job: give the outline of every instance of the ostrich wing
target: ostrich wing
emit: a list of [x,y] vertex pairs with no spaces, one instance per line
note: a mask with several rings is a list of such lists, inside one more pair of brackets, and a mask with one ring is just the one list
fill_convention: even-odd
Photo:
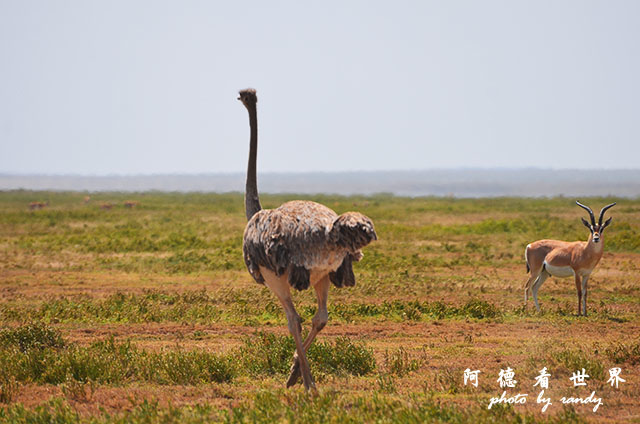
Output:
[[341,265],[336,271],[329,274],[330,281],[337,287],[341,288],[346,286],[348,287],[355,286],[355,276],[352,265],[354,258],[350,253],[344,259]]
[[264,267],[272,271],[277,275],[281,275],[287,272],[291,286],[299,290],[309,288],[309,270],[322,266],[336,246],[332,245],[329,241],[329,234],[333,223],[337,216],[331,209],[317,203],[308,201],[291,201],[274,210],[262,210],[253,216],[245,228],[243,250],[245,262],[249,271],[257,282],[263,283],[264,279],[260,273],[259,266]]
[[[362,256],[360,249],[377,238],[371,219],[357,212],[349,212],[338,216],[330,209],[318,203],[307,201],[291,201],[274,210],[261,210],[252,217],[245,230],[243,247],[244,259],[250,273],[258,283],[263,283],[264,279],[260,272],[260,267],[265,267],[279,276],[287,272],[290,285],[299,290],[309,288],[310,271],[316,269],[326,269],[331,272],[330,279],[338,287],[355,285],[355,279],[352,268],[352,262],[359,260]],[[337,259],[343,263],[336,269],[331,265]]]

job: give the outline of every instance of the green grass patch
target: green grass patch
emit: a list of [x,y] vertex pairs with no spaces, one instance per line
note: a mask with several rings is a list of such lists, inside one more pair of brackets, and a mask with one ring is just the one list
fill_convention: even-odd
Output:
[[555,372],[567,375],[571,375],[583,369],[589,377],[588,381],[595,380],[604,381],[605,375],[605,366],[597,345],[591,346],[581,346],[570,348],[560,349],[554,344],[550,342],[546,342],[536,348],[534,353],[529,356],[528,363],[529,369],[540,369],[543,367],[550,367],[552,375]]
[[[140,294],[117,293],[100,299],[84,296],[67,297],[44,300],[38,303],[6,302],[0,306],[3,322],[29,322],[33,321],[95,323],[137,323],[160,322],[200,323],[205,324],[214,322],[247,325],[263,324],[267,323],[281,325],[286,323],[284,312],[271,293],[262,287],[257,286],[252,290],[242,290],[230,289],[213,292],[201,290],[178,293],[155,290],[147,290]],[[332,303],[328,309],[332,321],[342,322],[387,319],[394,321],[423,321],[447,319],[464,319],[493,320],[500,319],[503,314],[497,306],[484,300],[472,299],[458,307],[439,301],[418,301],[396,300],[379,303]],[[311,297],[306,297],[298,306],[301,315],[306,321],[315,314],[316,306]]]
[[418,359],[411,358],[408,352],[403,347],[399,347],[398,349],[390,351],[385,351],[384,358],[384,368],[385,372],[402,377],[416,370],[420,367],[421,363]]
[[34,326],[29,325],[15,329],[2,330],[4,344],[0,349],[0,368],[6,378],[10,377],[20,382],[60,384],[69,379],[82,382],[92,381],[105,384],[122,384],[132,381],[139,380],[162,384],[194,384],[212,382],[228,382],[233,380],[237,373],[233,356],[227,355],[220,355],[204,351],[174,351],[148,352],[137,348],[128,341],[120,343],[115,342],[112,338],[94,343],[89,346],[80,346],[64,342],[58,331],[42,325]]
[[297,392],[259,393],[251,400],[229,410],[223,410],[208,404],[199,404],[176,407],[172,406],[162,407],[154,400],[133,404],[130,409],[120,413],[112,414],[103,411],[91,416],[82,416],[70,405],[62,399],[55,399],[29,410],[20,404],[0,407],[0,420],[9,423],[56,424],[73,424],[84,422],[99,424],[115,423],[148,424],[165,424],[244,423],[267,424],[282,422],[302,424],[323,422],[328,423],[423,423],[427,422],[450,423],[533,423],[564,423],[573,424],[587,422],[569,407],[552,416],[538,418],[530,414],[519,413],[511,406],[494,406],[490,411],[482,404],[464,409],[441,403],[428,396],[415,396],[405,402],[394,396],[375,394],[367,397],[342,395],[338,392],[330,391],[313,396]]
[[621,342],[615,343],[605,348],[604,352],[608,358],[616,364],[627,363],[634,365],[640,364],[640,341],[627,342],[629,343]]
[[[26,326],[2,331],[8,341],[0,347],[0,367],[7,382],[12,378],[19,382],[29,382],[45,384],[61,384],[69,380],[107,384],[124,384],[134,381],[144,381],[162,385],[177,384],[188,385],[230,382],[241,372],[250,375],[270,375],[287,373],[292,362],[294,344],[291,336],[282,336],[261,332],[246,338],[242,347],[225,354],[218,354],[200,350],[165,350],[158,352],[151,352],[139,349],[129,341],[117,342],[112,338],[96,342],[88,346],[81,346],[64,342],[58,331],[45,326],[38,326],[39,334],[46,333],[45,343],[35,343],[31,339],[42,340],[42,336],[30,337],[28,343],[20,343],[21,339],[14,339],[15,334],[33,334],[33,326]],[[362,344],[341,336],[332,342],[317,342],[312,345],[307,355],[314,373],[321,377],[325,375],[365,375],[374,371],[376,366],[372,351]]]
[[314,397],[297,393],[258,393],[253,402],[232,409],[225,418],[225,423],[271,423],[275,422],[308,423],[326,422],[335,423],[424,423],[428,422],[451,423],[524,423],[536,423],[540,422],[553,423],[580,423],[585,421],[578,416],[573,409],[565,409],[554,417],[537,418],[532,415],[519,413],[511,406],[493,408],[489,411],[483,403],[463,409],[455,406],[441,403],[428,396],[415,396],[406,400],[401,400],[396,397],[374,393],[365,397],[344,396],[337,392],[328,391]]
[[567,349],[565,350],[552,352],[551,357],[558,365],[563,367],[571,373],[585,369],[590,378],[601,380],[605,377],[604,369],[604,365],[600,359],[581,350],[575,349]]
[[502,317],[502,312],[494,305],[484,300],[472,299],[460,307],[447,304],[441,301],[386,301],[380,304],[367,304],[359,303],[337,304],[329,307],[330,317],[336,316],[346,321],[353,321],[361,318],[372,317],[388,318],[397,321],[425,321],[437,319],[458,319],[463,318],[486,319],[494,319]]
[[[321,378],[324,374],[341,375],[352,375],[359,376],[369,374],[375,370],[376,364],[373,352],[361,343],[353,341],[345,337],[340,337],[332,342],[315,342],[310,346],[307,356],[313,374]],[[242,368],[254,375],[265,375],[287,374],[292,364],[292,359],[295,349],[295,344],[291,336],[281,336],[264,332],[259,332],[254,335],[246,338],[244,342],[244,346],[237,351],[237,356]]]
[[51,327],[41,323],[35,323],[22,326],[15,328],[7,328],[0,331],[0,347],[7,348],[15,347],[22,352],[27,352],[31,350],[39,350],[47,348],[62,348],[65,344],[60,332]]

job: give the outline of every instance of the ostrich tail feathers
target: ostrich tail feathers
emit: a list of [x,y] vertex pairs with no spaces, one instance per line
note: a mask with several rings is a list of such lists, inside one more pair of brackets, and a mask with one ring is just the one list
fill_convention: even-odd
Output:
[[372,241],[377,240],[377,235],[375,231],[373,223],[369,218],[362,214],[357,212],[346,212],[338,217],[333,224],[331,232],[331,239],[336,245],[347,248],[351,253],[356,254],[357,251],[367,245]]

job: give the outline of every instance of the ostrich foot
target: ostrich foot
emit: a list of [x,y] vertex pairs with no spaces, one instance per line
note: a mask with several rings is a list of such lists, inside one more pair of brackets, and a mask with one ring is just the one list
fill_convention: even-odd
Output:
[[300,364],[297,355],[294,355],[294,358],[293,363],[290,370],[290,375],[287,381],[286,386],[288,388],[298,383],[301,376],[300,368]]

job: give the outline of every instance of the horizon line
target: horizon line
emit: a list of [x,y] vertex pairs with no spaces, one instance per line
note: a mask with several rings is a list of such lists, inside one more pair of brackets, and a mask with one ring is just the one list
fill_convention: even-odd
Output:
[[[405,173],[438,172],[446,171],[450,172],[471,171],[500,171],[504,172],[509,171],[538,171],[561,172],[571,171],[584,172],[640,172],[640,167],[636,168],[564,168],[542,167],[445,167],[441,168],[390,169],[368,170],[350,170],[328,171],[294,171],[288,172],[284,171],[259,171],[258,174],[269,175],[306,175],[319,174],[323,175],[340,174],[349,174],[360,173],[365,174],[382,173]],[[102,174],[72,173],[34,173],[28,172],[24,173],[8,172],[0,171],[0,177],[85,177],[92,178],[115,177],[143,177],[166,176],[192,176],[196,177],[207,176],[230,176],[245,175],[247,171],[213,172],[165,172],[143,173],[106,173]]]

